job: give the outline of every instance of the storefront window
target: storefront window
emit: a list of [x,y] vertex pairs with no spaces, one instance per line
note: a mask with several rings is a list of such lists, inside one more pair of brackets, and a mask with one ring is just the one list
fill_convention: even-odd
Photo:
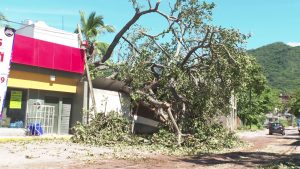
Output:
[[25,121],[26,103],[26,90],[16,89],[11,89],[9,88],[7,92],[6,97],[4,104],[3,113],[2,111],[2,116],[0,119],[0,127],[13,128],[24,128]]

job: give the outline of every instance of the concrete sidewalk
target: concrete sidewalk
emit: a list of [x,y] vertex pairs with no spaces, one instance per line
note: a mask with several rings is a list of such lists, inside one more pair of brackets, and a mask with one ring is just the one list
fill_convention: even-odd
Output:
[[0,128],[0,137],[12,137],[21,136],[25,136],[26,134],[26,129],[24,128]]

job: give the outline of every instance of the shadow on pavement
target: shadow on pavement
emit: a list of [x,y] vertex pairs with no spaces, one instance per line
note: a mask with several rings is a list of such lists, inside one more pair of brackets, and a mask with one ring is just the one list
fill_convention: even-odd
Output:
[[261,166],[265,166],[271,163],[274,164],[274,163],[278,164],[283,163],[293,163],[297,165],[300,165],[300,153],[297,153],[288,155],[284,155],[275,153],[257,152],[230,152],[232,153],[218,154],[212,154],[214,155],[209,154],[205,154],[185,159],[180,159],[183,161],[200,165],[206,166],[210,166],[224,164],[234,164],[238,165],[242,167],[250,167]]
[[300,139],[290,144],[285,144],[282,146],[300,146]]

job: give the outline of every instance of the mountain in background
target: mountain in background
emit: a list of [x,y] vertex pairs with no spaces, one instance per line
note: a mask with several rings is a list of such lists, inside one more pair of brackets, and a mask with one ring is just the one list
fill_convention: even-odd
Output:
[[263,67],[264,73],[268,80],[271,85],[276,88],[287,91],[294,91],[300,88],[300,46],[292,47],[284,43],[280,42],[276,42],[259,48],[247,51],[248,53],[256,57],[257,61]]

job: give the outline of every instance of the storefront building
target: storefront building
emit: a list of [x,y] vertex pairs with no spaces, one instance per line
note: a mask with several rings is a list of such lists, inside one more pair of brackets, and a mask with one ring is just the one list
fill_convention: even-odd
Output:
[[79,47],[78,38],[77,34],[67,32],[50,27],[42,22],[33,23],[29,22],[25,26],[17,30],[15,35],[11,63],[11,67],[8,80],[8,86],[4,106],[2,113],[2,118],[0,121],[0,128],[21,128],[25,129],[33,123],[38,123],[42,126],[44,134],[68,134],[72,126],[78,121],[82,121],[83,95],[83,87],[82,77],[84,70],[84,63],[83,52]]

